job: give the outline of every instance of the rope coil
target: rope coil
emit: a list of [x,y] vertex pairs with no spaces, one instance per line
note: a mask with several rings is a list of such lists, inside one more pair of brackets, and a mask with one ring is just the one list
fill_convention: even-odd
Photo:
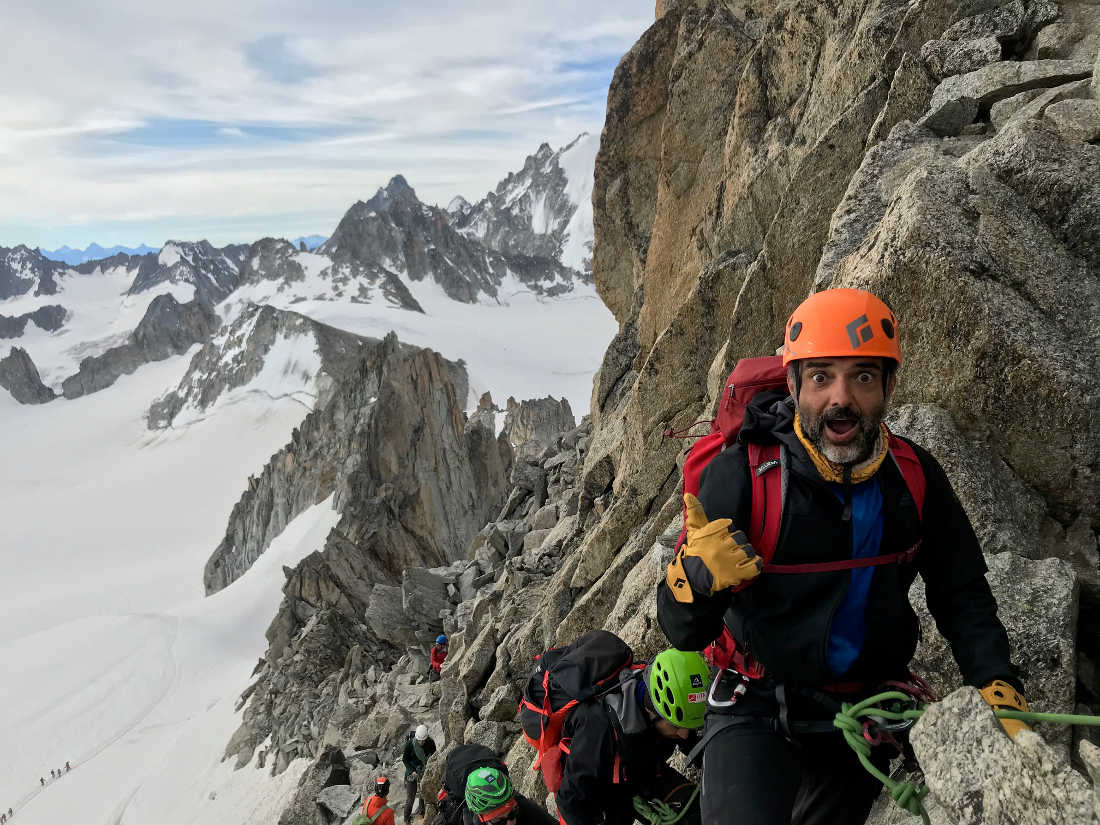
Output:
[[[846,741],[856,754],[864,768],[887,788],[895,802],[906,811],[922,818],[924,825],[930,825],[930,820],[922,802],[929,791],[926,785],[905,781],[898,781],[881,772],[870,760],[872,745],[865,735],[865,728],[874,729],[877,719],[897,721],[917,720],[923,715],[924,706],[902,711],[891,710],[877,706],[882,703],[893,702],[911,703],[914,697],[899,691],[887,691],[869,697],[855,704],[844,703],[832,722],[842,733]],[[1027,722],[1044,722],[1069,725],[1100,726],[1100,716],[1032,712],[993,709],[994,715],[1001,719],[1015,719]]]

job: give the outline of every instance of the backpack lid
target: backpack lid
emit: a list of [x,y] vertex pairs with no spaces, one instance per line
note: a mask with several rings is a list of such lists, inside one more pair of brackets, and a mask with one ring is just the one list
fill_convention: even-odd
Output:
[[551,677],[556,686],[577,701],[584,701],[616,685],[619,672],[633,662],[633,652],[627,644],[613,633],[600,629],[583,634],[563,651],[563,655],[551,666]]
[[493,767],[507,774],[507,767],[494,751],[485,746],[477,744],[463,744],[455,747],[447,756],[444,767],[443,784],[449,795],[453,795],[459,799],[464,797],[467,778],[476,769],[482,767]]
[[717,412],[716,424],[722,434],[726,445],[733,443],[741,429],[744,422],[746,408],[759,391],[769,390],[787,394],[787,372],[780,356],[745,358],[738,361],[728,378]]

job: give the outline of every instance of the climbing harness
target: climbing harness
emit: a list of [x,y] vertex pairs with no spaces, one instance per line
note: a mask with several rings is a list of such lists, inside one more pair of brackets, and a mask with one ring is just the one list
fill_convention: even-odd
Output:
[[[913,815],[919,815],[925,825],[931,824],[922,803],[929,789],[920,783],[896,780],[880,771],[870,760],[871,747],[893,738],[893,734],[909,728],[920,718],[925,709],[912,694],[898,690],[890,690],[869,697],[855,704],[844,703],[832,724],[842,732],[846,741],[856,754],[864,768],[885,786],[899,806]],[[1027,711],[993,710],[999,719],[1015,719],[1027,722],[1043,722],[1070,725],[1100,726],[1100,716],[1032,712]]]

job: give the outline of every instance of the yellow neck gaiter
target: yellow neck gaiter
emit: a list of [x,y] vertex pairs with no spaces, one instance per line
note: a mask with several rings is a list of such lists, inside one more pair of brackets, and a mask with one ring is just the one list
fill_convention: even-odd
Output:
[[[836,483],[843,483],[843,466],[835,463],[826,458],[806,436],[802,429],[799,415],[796,410],[794,422],[794,430],[814,465],[824,480]],[[854,484],[865,481],[875,474],[885,459],[888,446],[889,432],[885,424],[880,422],[879,433],[872,456],[865,461],[852,467],[850,481]]]

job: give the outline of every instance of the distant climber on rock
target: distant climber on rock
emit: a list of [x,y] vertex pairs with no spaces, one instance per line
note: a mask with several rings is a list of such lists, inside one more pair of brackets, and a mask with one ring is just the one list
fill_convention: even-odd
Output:
[[[830,289],[806,298],[786,321],[783,358],[742,360],[730,377],[714,433],[696,443],[684,466],[685,533],[658,592],[658,620],[670,642],[684,649],[704,649],[720,670],[709,696],[703,742],[702,819],[709,825],[860,825],[883,786],[863,768],[832,722],[842,702],[856,702],[888,682],[916,696],[925,691],[909,670],[920,628],[907,596],[917,573],[925,581],[928,607],[950,645],[966,684],[977,686],[990,706],[1026,710],[978,540],[942,468],[926,450],[890,432],[882,421],[902,362],[899,322],[884,302],[862,290]],[[870,760],[888,773],[889,750],[876,747]],[[1025,726],[1020,721],[1001,721],[1010,736]]]
[[407,825],[411,821],[414,804],[418,796],[419,783],[423,776],[423,772],[428,760],[436,751],[436,743],[429,737],[427,727],[421,723],[414,731],[410,731],[406,738],[402,759],[406,770],[405,779],[405,786],[407,797],[403,814],[403,824]]
[[71,769],[70,761],[69,763],[68,760],[65,764],[65,772],[68,773]]
[[703,725],[706,696],[710,681],[708,665],[698,653],[671,649],[663,651],[648,665],[634,662],[631,649],[615,635],[601,629],[584,634],[568,646],[544,652],[526,686],[520,708],[520,720],[526,737],[539,753],[538,763],[548,790],[553,793],[563,825],[624,825],[637,819],[654,825],[673,821],[695,825],[700,823],[697,786],[666,764],[678,746],[687,751],[696,743],[696,731]]
[[394,825],[395,819],[394,813],[387,803],[390,786],[387,776],[380,776],[375,781],[373,794],[364,802],[361,813],[353,822],[352,825]]
[[435,643],[431,648],[429,660],[430,666],[429,681],[437,681],[440,677],[441,669],[446,659],[448,652],[448,636],[440,634],[436,639]]

